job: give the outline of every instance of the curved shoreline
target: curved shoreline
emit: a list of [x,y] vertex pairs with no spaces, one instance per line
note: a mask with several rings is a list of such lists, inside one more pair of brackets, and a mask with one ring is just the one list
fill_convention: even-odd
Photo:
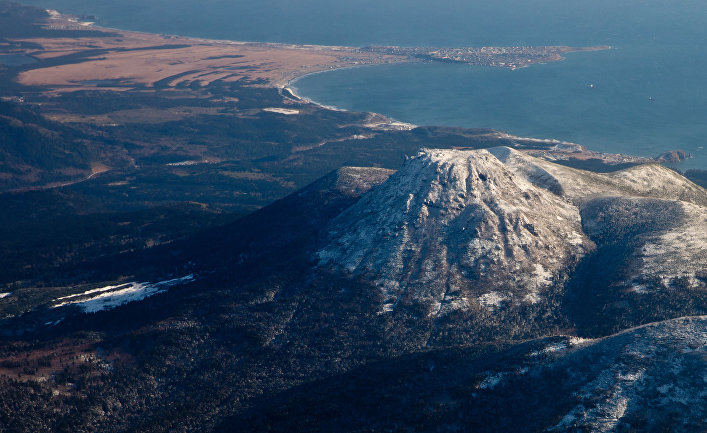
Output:
[[[363,125],[374,129],[385,130],[411,130],[416,128],[420,125],[402,121],[380,113],[368,111],[360,111],[369,114],[368,122]],[[298,100],[297,102],[311,104],[323,109],[327,110],[343,112],[350,112],[350,110],[338,107],[323,104],[306,97],[300,96],[294,91],[292,87],[285,86],[278,89],[281,96],[288,98],[288,96],[283,94],[282,91],[285,90]],[[375,119],[379,121],[374,121]]]
[[[351,110],[335,106],[324,104],[307,97],[301,95],[297,93],[297,88],[293,85],[301,79],[311,76],[335,71],[359,68],[380,66],[380,64],[372,65],[359,65],[336,68],[312,72],[299,75],[291,79],[285,84],[277,86],[278,92],[283,97],[290,98],[282,92],[288,91],[298,102],[312,104],[324,109],[329,110],[343,112],[348,112]],[[385,124],[395,129],[413,129],[420,126],[412,123],[402,121],[380,113],[367,111],[365,113],[387,120],[381,124]],[[408,62],[400,62],[401,64],[406,63],[416,63],[413,61]]]
[[[82,22],[77,16],[60,12],[55,10],[45,9],[49,16],[47,21],[60,27],[101,30],[138,35],[147,38],[162,38],[178,42],[240,47],[245,49],[302,50],[304,56],[314,53],[329,56],[329,60],[318,63],[285,64],[279,70],[283,73],[278,78],[270,74],[269,85],[277,89],[281,96],[285,97],[282,90],[286,89],[294,100],[315,105],[324,109],[335,111],[350,111],[344,108],[319,102],[300,94],[295,83],[305,77],[326,72],[387,64],[437,62],[446,63],[446,57],[439,57],[439,52],[430,53],[431,49],[420,47],[375,47],[361,48],[345,46],[302,44],[292,44],[273,42],[239,41],[160,33],[153,33],[137,30],[128,30],[112,27],[104,27],[91,22]],[[462,51],[469,57],[451,63],[496,67],[502,66],[511,67],[511,64],[501,63],[497,65],[487,61],[494,60],[498,53],[514,53],[514,55],[527,56],[526,64],[514,66],[510,69],[524,68],[537,64],[542,64],[564,60],[563,56],[570,53],[603,50],[612,48],[608,46],[574,47],[566,46],[548,46],[544,47],[499,47],[469,48],[442,48],[438,50]],[[417,125],[400,121],[379,113],[364,111],[380,117],[385,117],[392,123],[409,128]],[[478,53],[485,52],[486,48],[497,53],[487,58]],[[546,56],[552,52],[556,54],[540,61],[532,56]]]
[[285,84],[277,85],[278,91],[283,96],[287,96],[282,94],[282,90],[287,90],[289,93],[300,101],[313,104],[323,108],[335,111],[350,111],[344,108],[328,105],[315,101],[310,98],[301,95],[297,93],[297,87],[293,85],[298,81],[307,77],[335,71],[367,67],[376,66],[379,65],[358,65],[354,66],[350,66],[323,70],[306,73],[296,76],[288,80]]
[[[553,147],[555,151],[562,149],[562,152],[571,151],[580,152],[585,155],[589,155],[593,158],[609,160],[614,164],[631,163],[643,164],[648,163],[659,163],[679,172],[683,172],[687,170],[700,170],[700,166],[695,166],[691,160],[695,157],[692,152],[684,151],[679,148],[668,148],[664,151],[660,150],[655,153],[648,153],[638,154],[635,150],[631,153],[606,150],[595,150],[580,142],[573,141],[551,137],[547,138],[541,138],[530,136],[517,135],[502,129],[490,128],[497,132],[498,137],[520,142],[544,144]],[[297,92],[297,87],[293,85],[301,79],[313,75],[339,70],[333,69],[304,74],[293,79],[285,85],[281,86],[279,90],[286,90],[302,102],[311,103],[323,108],[338,111],[351,111],[347,109],[318,102]],[[474,129],[484,129],[484,126],[446,125],[444,126]],[[686,156],[673,160],[666,157],[677,152],[686,154]],[[399,122],[394,118],[388,115],[362,110],[353,110],[377,114],[387,118],[394,122]],[[425,124],[417,125],[407,122],[402,122],[409,125],[418,126],[436,126],[436,124]],[[546,63],[535,63],[535,64],[522,67],[525,68]],[[361,66],[353,66],[339,69],[353,69]],[[590,52],[595,50],[588,49],[576,52]],[[535,152],[536,156],[540,156],[544,152]],[[618,49],[612,46],[605,49]],[[381,66],[379,65],[360,65],[364,66]],[[406,62],[411,64],[416,62]],[[701,150],[701,146],[696,149]]]

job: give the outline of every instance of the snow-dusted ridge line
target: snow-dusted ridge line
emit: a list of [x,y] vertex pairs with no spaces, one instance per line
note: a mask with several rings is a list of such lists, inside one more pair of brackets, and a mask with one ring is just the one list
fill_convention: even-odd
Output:
[[573,405],[557,414],[559,418],[545,427],[548,432],[590,431],[595,432],[613,432],[620,425],[655,414],[675,413],[682,420],[673,421],[674,427],[689,421],[691,427],[675,431],[704,431],[695,428],[704,417],[707,394],[707,377],[704,360],[707,355],[707,315],[680,317],[633,327],[605,337],[590,339],[567,336],[550,337],[539,346],[532,347],[510,364],[480,372],[475,386],[482,396],[472,394],[472,398],[493,398],[494,389],[507,386],[513,387],[519,380],[526,386],[533,383],[533,377],[542,377],[545,372],[552,377],[561,374],[575,383],[572,389]]
[[[82,309],[84,313],[92,313],[100,311],[109,310],[128,303],[142,300],[166,291],[171,287],[192,282],[195,278],[193,274],[182,277],[155,283],[141,282],[132,282],[114,286],[108,286],[91,290],[81,293],[58,298],[53,302],[66,300],[51,306],[56,308],[68,305],[75,305]],[[73,299],[95,294],[96,295],[86,299]]]
[[[704,403],[707,398],[707,377],[704,373],[704,360],[707,355],[707,328],[705,324],[707,315],[683,317],[649,324],[625,330],[617,334],[595,340],[567,357],[581,356],[583,351],[598,351],[613,358],[593,380],[583,386],[576,394],[578,403],[564,415],[558,423],[546,431],[585,431],[608,432],[614,431],[624,418],[637,408],[653,407],[656,412],[661,412],[660,407],[678,408],[683,421],[704,419]],[[560,357],[557,366],[563,365]],[[684,431],[694,431],[690,427]]]

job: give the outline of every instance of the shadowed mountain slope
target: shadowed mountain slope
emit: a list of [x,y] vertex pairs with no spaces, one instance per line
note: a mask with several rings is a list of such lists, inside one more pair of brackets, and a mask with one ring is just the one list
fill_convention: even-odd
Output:
[[222,423],[220,431],[293,431],[344,432],[371,431],[446,432],[473,431],[477,432],[652,431],[701,432],[703,427],[705,391],[704,365],[707,345],[707,318],[703,316],[677,319],[634,328],[603,339],[587,340],[570,337],[554,337],[530,341],[506,350],[483,348],[452,349],[399,358],[356,369],[346,374],[301,386],[275,396],[256,410]]
[[17,105],[0,101],[0,135],[2,142],[0,149],[0,191],[15,187],[65,180],[72,180],[91,173],[91,163],[97,159],[97,154],[86,136],[65,126],[49,121],[38,115]]

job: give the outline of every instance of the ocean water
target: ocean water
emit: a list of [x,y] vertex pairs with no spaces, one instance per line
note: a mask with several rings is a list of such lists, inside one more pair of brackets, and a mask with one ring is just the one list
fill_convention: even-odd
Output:
[[[297,93],[322,103],[351,110],[380,112],[397,119],[420,125],[441,125],[495,128],[523,137],[553,138],[584,144],[593,150],[651,156],[677,148],[692,152],[693,159],[683,162],[680,168],[707,168],[704,148],[707,144],[707,98],[705,93],[693,93],[697,89],[704,89],[704,77],[699,66],[672,70],[672,63],[685,61],[679,57],[645,61],[637,49],[622,53],[618,49],[602,52],[570,54],[565,62],[535,66],[516,70],[430,63],[426,64],[390,65],[343,70],[308,76],[292,83]],[[641,68],[640,76],[634,72],[636,68]]]
[[135,30],[222,39],[360,46],[374,44],[417,46],[557,45],[582,46],[608,44],[615,48],[608,51],[570,54],[565,61],[515,70],[447,64],[418,64],[365,67],[306,76],[294,83],[298,93],[318,102],[354,110],[379,112],[410,123],[497,128],[516,135],[575,141],[595,150],[650,156],[678,147],[695,155],[677,168],[707,168],[707,17],[705,0],[497,0],[493,2],[473,0],[444,0],[437,2],[417,0],[264,0],[257,2],[241,0],[44,0],[20,0],[25,3],[81,15],[95,15],[99,25]]

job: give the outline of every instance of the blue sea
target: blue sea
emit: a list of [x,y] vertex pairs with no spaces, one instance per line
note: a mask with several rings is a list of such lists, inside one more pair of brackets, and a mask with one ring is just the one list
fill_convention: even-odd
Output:
[[81,15],[96,15],[98,25],[134,30],[221,39],[362,46],[385,45],[449,47],[503,45],[612,45],[612,50],[569,54],[565,61],[515,70],[448,64],[423,64],[389,65],[342,70],[307,76],[294,83],[298,93],[315,101],[347,109],[378,112],[409,123],[495,128],[520,136],[560,139],[580,143],[594,150],[650,156],[673,149],[684,149],[695,156],[677,166],[682,169],[707,167],[707,9],[704,0],[500,0],[493,1],[451,0],[433,2],[418,0],[262,0],[257,2],[240,0],[92,0],[21,0],[21,2]]

